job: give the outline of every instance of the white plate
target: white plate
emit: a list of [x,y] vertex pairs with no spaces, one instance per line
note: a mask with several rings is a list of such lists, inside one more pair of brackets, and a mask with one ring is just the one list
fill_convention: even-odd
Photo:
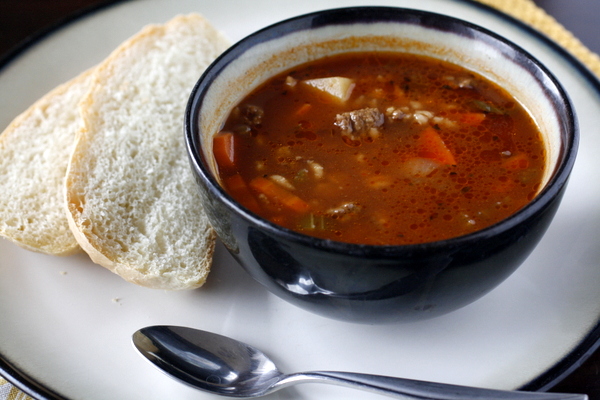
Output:
[[[496,388],[547,389],[595,347],[599,336],[600,304],[600,245],[600,176],[600,134],[600,85],[565,53],[524,26],[488,8],[465,1],[433,0],[360,1],[306,0],[282,3],[265,0],[242,2],[235,0],[149,0],[118,3],[68,24],[30,47],[0,69],[0,127],[6,126],[12,118],[53,87],[103,59],[119,43],[150,22],[164,22],[178,13],[201,12],[234,41],[261,27],[287,17],[319,9],[351,5],[384,4],[425,9],[466,19],[502,34],[532,52],[555,73],[571,95],[579,115],[582,134],[580,153],[565,199],[547,235],[526,263],[498,288],[474,304],[446,316],[412,324],[378,326],[358,325],[333,321],[307,313],[280,300],[252,281],[219,245],[209,282],[200,290],[184,292],[157,291],[133,286],[82,256],[58,258],[28,252],[0,239],[0,371],[36,397],[95,400],[106,399],[206,399],[212,397],[175,382],[162,374],[136,353],[131,344],[131,334],[137,329],[150,324],[176,324],[202,328],[238,338],[265,350],[288,372],[315,369],[347,370]],[[377,399],[381,397],[341,388],[309,384],[277,392],[270,399]]]

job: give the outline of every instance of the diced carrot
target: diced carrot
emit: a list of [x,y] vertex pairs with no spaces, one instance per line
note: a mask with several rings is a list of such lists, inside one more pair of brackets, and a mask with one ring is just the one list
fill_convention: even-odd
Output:
[[514,170],[525,169],[529,167],[529,160],[526,154],[522,153],[518,153],[513,155],[506,159],[503,163],[504,168],[510,170]]
[[516,185],[514,181],[515,180],[509,179],[505,179],[507,180],[499,181],[493,186],[493,190],[498,193],[506,193],[514,189]]
[[235,145],[235,138],[232,132],[221,132],[213,138],[213,152],[216,162],[220,169],[225,170],[229,170],[235,167],[236,160]]
[[470,112],[468,113],[463,113],[458,116],[458,122],[472,126],[476,126],[483,122],[483,121],[486,117],[486,113],[476,112]]
[[295,212],[302,213],[309,211],[309,205],[303,200],[283,187],[268,179],[262,177],[258,177],[251,180],[249,184],[250,188],[266,196],[271,201],[278,203]]
[[402,89],[396,84],[394,84],[394,87],[392,97],[393,100],[396,101],[400,99],[405,99],[406,97],[405,91]]
[[257,200],[251,192],[248,186],[240,174],[235,174],[224,179],[225,187],[228,188],[232,196],[238,200],[243,206],[247,208],[251,211],[256,213],[260,211],[260,206]]
[[305,103],[297,109],[295,113],[298,116],[302,116],[306,114],[312,107],[312,104],[310,103]]
[[436,130],[432,127],[428,127],[421,132],[418,141],[418,154],[420,157],[429,158],[442,164],[455,165],[456,161],[451,151],[446,146],[444,142]]

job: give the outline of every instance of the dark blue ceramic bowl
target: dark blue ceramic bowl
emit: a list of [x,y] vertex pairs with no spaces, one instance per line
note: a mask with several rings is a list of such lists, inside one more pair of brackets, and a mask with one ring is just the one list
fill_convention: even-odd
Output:
[[[192,91],[185,118],[185,135],[192,166],[210,220],[224,244],[249,274],[273,293],[302,308],[335,319],[365,323],[373,323],[417,320],[442,315],[471,303],[490,291],[508,277],[529,255],[543,235],[557,210],[576,156],[578,131],[573,109],[565,92],[546,68],[520,48],[495,34],[466,22],[445,16],[407,9],[380,7],[359,7],[323,11],[301,16],[275,24],[249,36],[236,44],[210,66]],[[407,51],[437,57],[466,67],[502,85],[529,110],[545,136],[549,161],[545,185],[533,201],[517,213],[495,225],[465,236],[423,244],[400,246],[379,246],[348,244],[306,236],[283,228],[263,219],[241,206],[223,190],[216,175],[211,143],[230,110],[247,94],[272,75],[302,63],[330,54],[357,51]]]

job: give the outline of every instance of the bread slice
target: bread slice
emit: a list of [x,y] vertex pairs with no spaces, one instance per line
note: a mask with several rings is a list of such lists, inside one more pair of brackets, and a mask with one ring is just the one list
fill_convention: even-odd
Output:
[[71,151],[75,142],[76,135],[83,125],[77,107],[80,100],[91,85],[92,70],[88,70],[70,81],[59,86],[38,100],[12,122],[0,136],[0,227],[0,235],[27,249],[53,255],[68,255],[81,250],[71,232],[64,211],[63,183]]
[[146,287],[170,290],[188,289],[202,286],[210,269],[215,242],[215,234],[207,220],[191,170],[185,148],[183,133],[183,116],[188,97],[195,83],[205,69],[230,43],[199,14],[175,17],[164,25],[150,25],[121,45],[95,70],[93,87],[79,105],[84,127],[73,152],[65,181],[67,214],[71,230],[79,243],[93,261],[111,270],[126,280]]

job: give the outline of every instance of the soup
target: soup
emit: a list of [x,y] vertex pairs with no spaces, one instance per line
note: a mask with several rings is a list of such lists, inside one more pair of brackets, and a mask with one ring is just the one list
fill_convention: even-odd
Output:
[[516,212],[535,197],[540,188],[546,163],[545,149],[539,130],[526,110],[502,88],[467,70],[433,58],[402,53],[352,53],[319,59],[273,77],[244,98],[230,113],[221,131],[213,138],[213,151],[223,188],[243,206],[276,224],[307,235],[344,242],[375,245],[394,245],[423,243],[464,235],[491,225]]

